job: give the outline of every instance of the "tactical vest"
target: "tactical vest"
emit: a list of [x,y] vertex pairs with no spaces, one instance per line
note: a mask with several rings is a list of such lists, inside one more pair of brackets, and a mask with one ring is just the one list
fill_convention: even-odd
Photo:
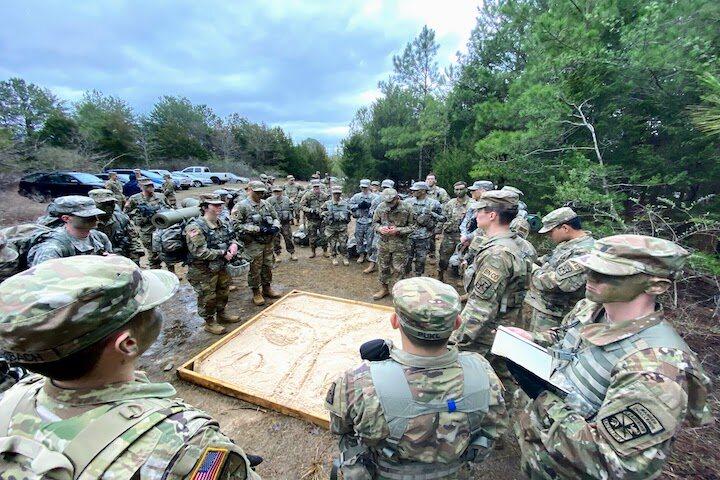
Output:
[[[430,480],[451,475],[458,471],[464,461],[473,460],[477,450],[488,447],[488,439],[480,435],[482,428],[482,420],[489,409],[490,395],[490,385],[486,370],[473,353],[461,352],[457,358],[463,371],[463,392],[460,398],[431,402],[420,402],[414,399],[404,372],[402,365],[391,359],[382,361],[369,362],[373,384],[383,409],[383,414],[388,426],[390,434],[384,441],[385,446],[378,451],[376,468],[383,477],[401,480]],[[464,456],[451,463],[433,463],[403,462],[397,455],[397,446],[407,429],[410,420],[422,415],[444,412],[466,412],[470,421],[470,447]]]
[[272,206],[275,210],[278,215],[280,221],[284,223],[290,222],[294,216],[294,211],[292,205],[287,197],[272,197],[268,200],[268,204]]
[[411,199],[407,202],[413,209],[417,227],[410,236],[416,239],[421,239],[430,237],[433,233],[437,221],[433,214],[433,208],[435,205],[432,198],[427,197],[423,200]]
[[350,220],[350,213],[348,205],[346,201],[342,201],[335,203],[329,200],[326,204],[327,214],[326,220],[331,226],[344,227]]
[[570,326],[559,348],[551,348],[550,351],[554,358],[554,370],[551,380],[582,396],[594,409],[593,417],[597,412],[604,400],[611,381],[612,372],[616,364],[628,356],[645,349],[662,347],[680,350],[691,354],[691,349],[670,325],[665,320],[622,340],[602,346],[583,344],[579,330],[580,320]]
[[[354,201],[357,197],[360,200],[355,203],[355,207],[353,210],[353,215],[356,219],[356,222],[362,224],[367,224],[371,223],[372,219],[371,208],[375,195],[371,194],[364,195],[361,193],[357,193],[353,198]],[[364,201],[371,205],[366,208],[360,208],[356,205],[358,205]]]
[[443,233],[449,235],[460,235],[460,225],[467,212],[469,201],[462,203],[456,198],[446,204],[449,208],[449,214],[443,226]]
[[[198,217],[187,225],[195,224],[201,231],[205,237],[207,246],[210,249],[221,250],[226,250],[228,249],[233,238],[233,232],[225,225],[221,223],[218,223],[218,228],[211,228],[203,217]],[[208,261],[195,258],[189,250],[188,257],[191,262],[199,262],[204,263]],[[218,259],[210,261],[211,265],[213,262],[225,265],[225,259],[221,257]]]
[[[35,375],[26,378],[6,393],[0,402],[0,471],[8,478],[69,480],[89,480],[98,478],[85,472],[91,467],[93,471],[107,471],[119,457],[146,433],[169,417],[184,412],[184,420],[204,419],[196,431],[216,423],[207,415],[175,400],[155,398],[134,399],[124,402],[103,405],[96,408],[101,412],[92,422],[69,441],[55,442],[52,436],[39,441],[24,432],[13,434],[11,428],[12,420],[18,416],[36,417],[35,400],[44,383],[41,376]],[[183,478],[190,473],[193,465],[177,465],[172,466],[171,478]],[[72,424],[73,418],[52,423],[50,428],[54,431],[60,431],[63,423]],[[140,469],[147,459],[136,455],[136,469]],[[122,437],[122,442],[115,441]]]
[[97,231],[98,230],[106,234],[110,240],[114,251],[123,254],[128,247],[130,240],[126,233],[127,227],[129,224],[129,217],[117,210],[112,212],[112,221],[109,223],[98,223]]

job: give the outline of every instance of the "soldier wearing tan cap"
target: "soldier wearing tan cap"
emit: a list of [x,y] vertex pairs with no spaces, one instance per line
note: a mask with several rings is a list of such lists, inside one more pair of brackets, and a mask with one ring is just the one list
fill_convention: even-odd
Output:
[[97,230],[107,235],[113,247],[113,253],[125,256],[139,264],[140,259],[145,253],[143,245],[140,239],[139,231],[127,214],[118,209],[117,198],[109,189],[93,189],[88,192],[88,196],[94,200],[98,208],[105,213],[98,215]]
[[[170,209],[171,208],[163,194],[155,192],[154,184],[151,179],[141,178],[137,181],[143,191],[133,195],[129,198],[125,206],[124,211],[128,214],[140,231],[140,238],[147,252],[147,260],[150,268],[161,268],[162,261],[158,253],[153,251],[152,246],[152,235],[156,228],[151,220],[154,215],[162,210]],[[168,265],[169,270],[174,267]]]
[[551,349],[555,358],[551,381],[569,393],[563,398],[542,388],[531,396],[537,396],[521,415],[516,427],[522,455],[522,468],[532,479],[579,478],[657,478],[670,455],[672,445],[682,423],[687,420],[693,427],[713,421],[707,399],[711,383],[696,356],[665,318],[662,306],[657,303],[657,296],[667,291],[689,255],[685,249],[670,241],[639,235],[618,235],[597,240],[591,253],[578,258],[577,262],[588,270],[586,295],[564,319],[560,327],[531,334],[517,328],[515,332]]
[[533,268],[530,289],[525,301],[533,308],[530,324],[530,331],[539,331],[558,326],[564,317],[585,295],[585,269],[577,262],[577,258],[588,253],[593,248],[594,240],[590,233],[582,229],[581,221],[575,212],[569,207],[562,207],[551,212],[542,218],[543,226],[538,232],[546,235],[557,245],[551,253],[540,258]]

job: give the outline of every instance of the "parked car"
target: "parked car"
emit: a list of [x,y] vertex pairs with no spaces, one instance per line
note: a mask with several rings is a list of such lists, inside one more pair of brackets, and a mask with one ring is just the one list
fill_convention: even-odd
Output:
[[171,177],[176,188],[184,189],[185,190],[190,188],[192,182],[188,179],[183,177],[181,178],[167,170],[159,169],[154,169],[149,171],[156,173],[164,178],[164,175],[169,174]]
[[206,185],[213,185],[213,181],[211,179],[198,174],[175,171],[171,174],[183,175],[189,178],[193,187],[200,187]]
[[59,171],[55,172],[46,172],[36,173],[24,176],[20,181],[18,190],[19,194],[40,202],[49,201],[54,198],[69,195],[86,195],[90,190],[104,187],[104,182],[96,176],[88,173],[68,171]]
[[209,178],[213,183],[218,184],[223,184],[227,182],[228,178],[229,172],[212,172],[208,167],[202,166],[193,166],[184,168],[181,172],[185,173],[193,174],[201,176],[205,178]]
[[[130,180],[130,176],[125,174],[118,174],[117,177],[120,182],[124,185],[126,183]],[[95,173],[94,175],[101,179],[104,182],[108,180],[109,178],[109,174],[105,172],[101,173]]]
[[232,173],[227,173],[227,182],[230,183],[249,183],[249,178],[245,177],[238,176]]
[[[141,169],[140,171],[143,176],[152,180],[155,187],[157,191],[162,191],[162,185],[164,181],[163,177],[149,170]],[[119,174],[134,175],[134,169],[120,168],[108,168],[105,172],[113,171]]]

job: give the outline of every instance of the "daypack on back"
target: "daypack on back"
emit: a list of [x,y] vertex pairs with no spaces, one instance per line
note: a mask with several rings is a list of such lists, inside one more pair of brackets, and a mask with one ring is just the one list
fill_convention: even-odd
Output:
[[53,231],[53,229],[43,225],[27,223],[13,226],[1,230],[5,235],[7,239],[7,244],[18,252],[18,264],[17,273],[28,268],[27,257],[30,250],[33,246],[38,244],[47,239]]
[[167,263],[178,263],[186,261],[189,253],[185,236],[185,223],[181,222],[164,229],[158,229],[153,232],[152,241],[152,250],[160,255],[162,260]]

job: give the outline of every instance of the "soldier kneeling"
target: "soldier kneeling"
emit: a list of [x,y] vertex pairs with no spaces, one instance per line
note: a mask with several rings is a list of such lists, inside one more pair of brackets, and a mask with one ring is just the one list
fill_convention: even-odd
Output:
[[333,433],[341,435],[340,444],[341,455],[332,471],[341,470],[343,478],[362,479],[390,478],[415,479],[455,479],[460,468],[466,461],[481,462],[491,449],[493,441],[499,438],[507,428],[508,420],[500,382],[487,361],[479,354],[468,352],[461,353],[447,346],[449,336],[460,324],[459,314],[461,306],[457,292],[450,286],[429,277],[418,277],[399,281],[393,289],[394,313],[391,318],[393,328],[399,328],[402,341],[401,348],[391,347],[387,358],[366,362],[344,374],[331,385],[326,398],[326,407],[330,412],[330,428]]

